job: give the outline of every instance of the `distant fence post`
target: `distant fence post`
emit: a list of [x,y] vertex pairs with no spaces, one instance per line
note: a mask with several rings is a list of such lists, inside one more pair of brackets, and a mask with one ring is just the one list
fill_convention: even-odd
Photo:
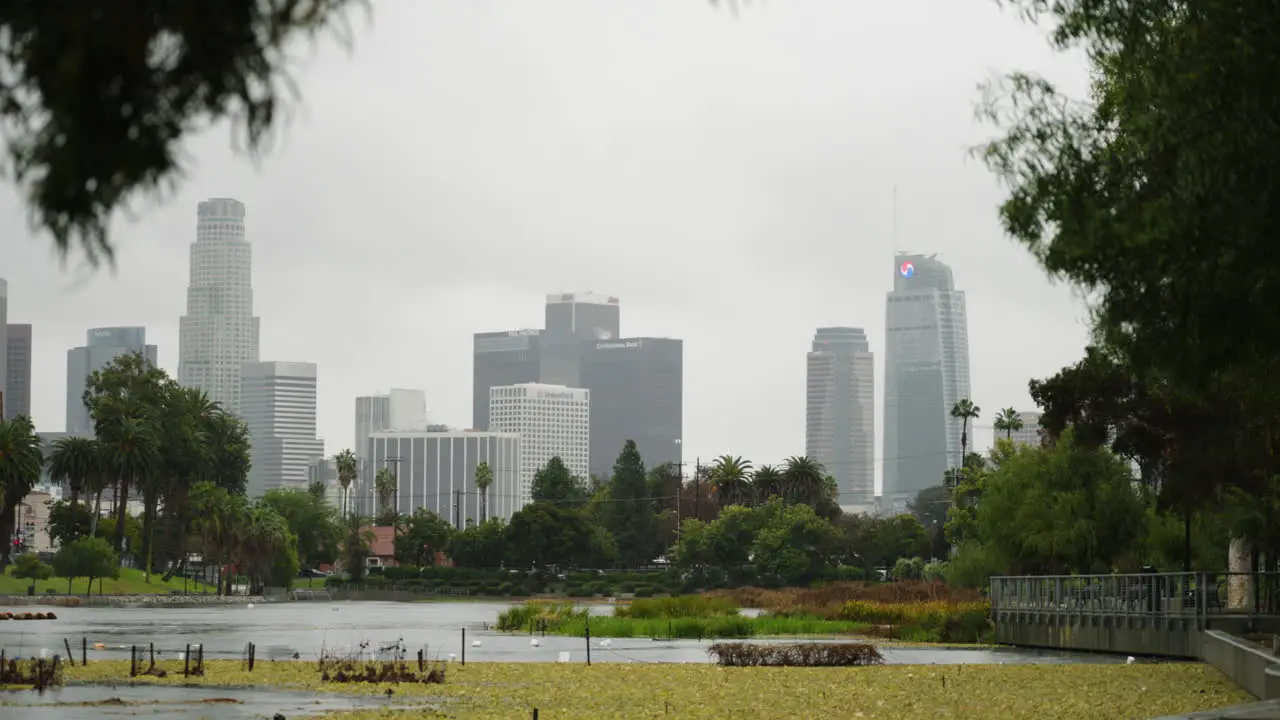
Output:
[[87,663],[87,637],[82,636],[82,658],[81,665],[86,667]]
[[591,664],[591,640],[589,624],[589,615],[585,628],[586,652],[586,663],[589,667]]
[[135,677],[137,674],[137,648],[135,644],[130,646],[131,651],[130,664],[130,677]]
[[464,667],[466,663],[466,631],[465,627],[461,629],[461,663]]
[[67,652],[68,661],[70,665],[74,667],[75,663],[73,654],[70,647],[68,639],[64,637],[64,646]]
[[190,643],[187,643],[184,653],[184,668],[183,673],[185,677],[190,675]]

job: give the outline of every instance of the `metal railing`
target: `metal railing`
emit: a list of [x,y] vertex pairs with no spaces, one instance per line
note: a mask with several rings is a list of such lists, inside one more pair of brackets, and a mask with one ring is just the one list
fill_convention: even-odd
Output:
[[1280,615],[1280,572],[1228,573],[1191,572],[1187,573],[1160,573],[1050,576],[1003,576],[990,578],[990,599],[993,613],[1015,611],[1083,615],[1201,618],[1232,615]]

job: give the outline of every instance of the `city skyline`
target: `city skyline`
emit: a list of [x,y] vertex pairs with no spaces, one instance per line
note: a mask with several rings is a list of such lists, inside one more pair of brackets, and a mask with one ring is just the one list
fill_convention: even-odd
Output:
[[[861,325],[876,351],[878,405],[883,395],[884,299],[895,245],[935,252],[954,269],[968,293],[973,398],[984,410],[974,444],[989,445],[991,418],[998,407],[1032,408],[1025,384],[1077,361],[1087,340],[1087,314],[1068,286],[1050,284],[1030,254],[1004,236],[994,209],[1004,195],[992,176],[966,152],[991,134],[973,119],[974,87],[996,69],[1035,68],[1070,93],[1088,78],[1080,59],[1055,56],[1040,32],[994,6],[932,3],[927,31],[889,39],[883,29],[917,27],[920,7],[850,4],[758,5],[738,19],[693,2],[591,10],[569,24],[547,24],[544,9],[520,5],[489,14],[469,5],[408,4],[380,7],[372,27],[359,22],[354,53],[323,39],[300,71],[301,116],[256,163],[235,152],[224,124],[195,134],[183,146],[184,185],[113,220],[117,267],[90,274],[73,255],[64,266],[28,228],[16,193],[1,198],[11,320],[34,324],[33,411],[39,428],[63,428],[66,349],[82,344],[86,328],[144,325],[168,373],[177,374],[178,324],[188,277],[193,210],[201,199],[232,196],[247,204],[253,253],[254,312],[265,320],[260,357],[308,359],[320,365],[320,434],[337,449],[352,435],[351,399],[382,387],[422,388],[438,421],[464,428],[471,414],[471,333],[543,326],[545,293],[583,287],[622,298],[628,335],[667,335],[686,339],[683,457],[690,462],[729,452],[761,463],[778,461],[804,448],[804,373],[798,359],[818,326]],[[532,48],[509,42],[513,29],[528,24]],[[867,58],[898,59],[888,74]],[[416,89],[407,93],[378,92],[389,82]]]

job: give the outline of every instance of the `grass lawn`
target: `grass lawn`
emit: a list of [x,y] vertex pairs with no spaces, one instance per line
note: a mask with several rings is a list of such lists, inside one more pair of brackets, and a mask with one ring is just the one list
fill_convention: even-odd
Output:
[[[171,674],[165,679],[138,677],[137,681],[179,684],[186,682],[227,686],[262,685],[377,694],[393,689],[398,702],[417,697],[459,720],[528,718],[536,707],[544,718],[587,720],[642,717],[764,719],[861,718],[868,720],[1023,718],[1076,720],[1080,718],[1141,719],[1207,710],[1248,701],[1250,697],[1211,667],[1200,664],[893,666],[853,668],[729,668],[690,664],[594,664],[477,663],[449,666],[445,684],[366,685],[322,683],[314,662],[261,662],[250,674],[238,660],[208,661],[205,678],[182,678],[180,661],[157,663]],[[68,680],[127,682],[128,661],[104,661],[66,669]],[[335,714],[334,720],[405,720],[445,715],[414,709],[365,711]]]
[[[119,579],[107,579],[102,582],[102,593],[106,595],[124,595],[167,594],[175,590],[182,591],[184,587],[183,578],[175,576],[169,583],[161,583],[163,573],[152,573],[149,584],[145,580],[145,572],[137,569],[121,568]],[[26,595],[30,580],[12,577],[10,573],[13,569],[11,565],[0,578],[0,595]],[[37,595],[44,595],[49,588],[60,595],[68,594],[68,586],[66,578],[54,578],[35,582]],[[87,591],[87,578],[76,578],[71,587],[72,594],[85,595]],[[200,593],[205,589],[203,585],[194,581],[187,581],[187,592]],[[99,593],[99,583],[95,580],[93,588],[93,594]],[[208,591],[213,592],[212,585]]]

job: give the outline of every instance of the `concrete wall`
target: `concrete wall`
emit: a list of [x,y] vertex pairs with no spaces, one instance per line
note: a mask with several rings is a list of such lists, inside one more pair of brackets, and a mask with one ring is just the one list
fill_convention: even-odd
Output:
[[1261,700],[1280,699],[1280,658],[1265,648],[1222,631],[1209,630],[1201,633],[1201,658],[1221,671],[1234,682]]
[[1005,611],[997,613],[995,639],[1000,644],[1134,655],[1150,655],[1183,658],[1200,658],[1200,638],[1193,619],[1118,617],[1095,615],[1061,615]]

